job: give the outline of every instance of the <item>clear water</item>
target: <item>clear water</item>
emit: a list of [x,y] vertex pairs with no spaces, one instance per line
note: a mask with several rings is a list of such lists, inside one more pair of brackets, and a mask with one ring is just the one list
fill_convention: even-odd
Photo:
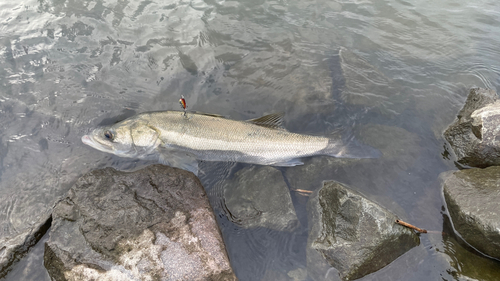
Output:
[[[0,233],[2,237],[16,234],[39,218],[40,213],[23,211],[27,205],[44,210],[67,191],[76,178],[92,169],[109,166],[125,170],[147,164],[103,154],[83,145],[79,138],[98,124],[108,124],[143,111],[179,109],[178,98],[184,94],[190,110],[220,114],[235,119],[248,119],[279,111],[286,112],[286,127],[294,132],[324,135],[343,127],[356,132],[359,137],[384,151],[384,159],[343,165],[327,162],[323,169],[316,168],[323,158],[308,159],[305,166],[281,169],[290,188],[315,190],[322,180],[333,179],[344,182],[419,226],[445,234],[421,235],[421,245],[386,267],[362,280],[500,280],[500,264],[475,254],[452,235],[442,211],[443,203],[437,178],[440,172],[455,169],[452,156],[447,156],[441,133],[454,119],[471,86],[497,88],[500,83],[500,4],[496,1],[321,1],[208,0],[180,1],[69,1],[64,0],[4,1],[0,3],[0,196]],[[241,228],[230,220],[222,207],[216,210],[232,264],[240,280],[306,280],[307,196],[290,191],[301,227],[292,233],[261,228],[250,230]],[[38,245],[12,271],[7,280],[48,280],[41,259],[43,246]],[[225,173],[204,179],[208,191],[217,191],[217,183],[225,180]]]

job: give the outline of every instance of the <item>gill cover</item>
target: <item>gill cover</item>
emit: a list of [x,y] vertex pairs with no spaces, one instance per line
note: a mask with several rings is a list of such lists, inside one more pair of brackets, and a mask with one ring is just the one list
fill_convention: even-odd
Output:
[[132,125],[130,129],[130,134],[133,145],[136,151],[137,155],[146,154],[150,154],[160,145],[161,141],[159,132],[155,128],[148,125],[141,124],[137,123]]

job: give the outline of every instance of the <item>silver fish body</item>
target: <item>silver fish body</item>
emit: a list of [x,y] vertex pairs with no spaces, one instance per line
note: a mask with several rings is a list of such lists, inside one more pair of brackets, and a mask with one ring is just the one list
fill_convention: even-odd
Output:
[[245,121],[236,121],[213,115],[175,111],[163,111],[161,112],[146,112],[132,117],[111,126],[95,129],[91,134],[81,137],[84,143],[99,150],[125,157],[148,159],[158,157],[160,162],[192,171],[197,173],[197,160],[242,162],[263,165],[286,166],[293,166],[302,164],[299,158],[317,155],[328,155],[338,157],[353,157],[341,141],[336,141],[326,137],[306,135],[289,132],[282,127],[282,114],[272,114],[256,119]]

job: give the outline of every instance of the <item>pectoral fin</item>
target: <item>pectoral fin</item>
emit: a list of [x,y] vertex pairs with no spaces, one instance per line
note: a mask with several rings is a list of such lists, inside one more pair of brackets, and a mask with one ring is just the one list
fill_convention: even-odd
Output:
[[160,150],[159,162],[162,164],[186,170],[198,175],[198,162],[196,158],[191,154],[186,152],[164,149]]

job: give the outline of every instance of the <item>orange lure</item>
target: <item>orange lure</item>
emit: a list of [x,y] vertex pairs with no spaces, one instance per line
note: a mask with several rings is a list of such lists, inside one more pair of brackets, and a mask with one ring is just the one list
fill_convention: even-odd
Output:
[[185,99],[183,95],[181,95],[181,97],[179,101],[180,104],[183,109],[186,110],[187,107]]

